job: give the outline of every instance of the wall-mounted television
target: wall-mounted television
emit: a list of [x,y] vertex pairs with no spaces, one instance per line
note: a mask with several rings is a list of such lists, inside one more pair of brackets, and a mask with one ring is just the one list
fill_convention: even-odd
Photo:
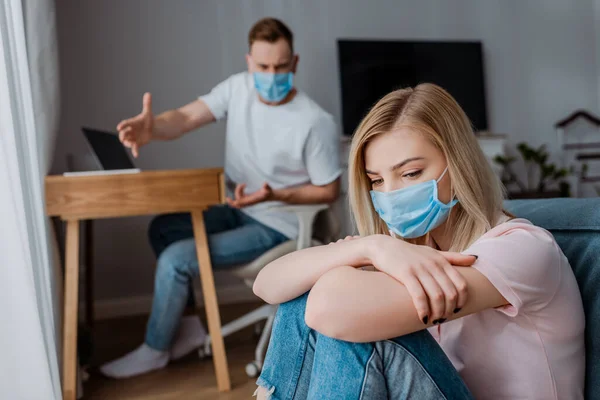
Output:
[[343,133],[350,136],[372,106],[383,96],[393,90],[428,82],[437,84],[447,90],[460,104],[473,124],[475,131],[484,131],[488,129],[486,106],[483,54],[481,42],[449,41],[417,41],[349,40],[341,39],[337,41],[341,84]]

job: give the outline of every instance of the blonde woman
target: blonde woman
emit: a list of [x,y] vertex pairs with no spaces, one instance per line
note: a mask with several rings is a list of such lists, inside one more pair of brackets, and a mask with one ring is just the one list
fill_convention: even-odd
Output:
[[582,399],[584,376],[584,316],[580,294],[569,263],[548,231],[502,212],[503,188],[483,156],[466,116],[455,100],[440,87],[424,83],[412,89],[395,90],[380,100],[360,124],[353,138],[349,167],[350,203],[361,236],[293,253],[271,263],[259,274],[254,287],[255,293],[269,303],[280,304],[258,390],[258,398],[287,399],[515,399]]

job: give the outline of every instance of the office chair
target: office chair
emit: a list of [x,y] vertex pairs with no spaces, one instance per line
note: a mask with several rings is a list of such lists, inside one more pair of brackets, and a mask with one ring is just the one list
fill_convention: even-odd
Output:
[[[289,253],[313,246],[325,244],[337,239],[340,229],[339,222],[328,204],[319,204],[317,205],[295,205],[281,206],[283,210],[295,213],[299,222],[299,231],[298,238],[294,240],[289,240],[271,249],[250,263],[233,267],[231,273],[243,280],[248,287],[252,288],[258,273],[269,263]],[[222,327],[222,335],[225,337],[249,326],[256,325],[263,320],[267,320],[255,351],[255,360],[246,365],[246,372],[249,377],[256,377],[261,371],[273,321],[277,310],[277,305],[265,304],[257,309],[227,324]],[[198,351],[199,357],[203,358],[211,354],[211,341],[209,335],[204,344]]]

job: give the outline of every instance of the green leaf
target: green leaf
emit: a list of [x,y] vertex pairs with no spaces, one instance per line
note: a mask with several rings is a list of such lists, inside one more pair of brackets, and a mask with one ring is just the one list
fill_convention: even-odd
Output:
[[584,175],[588,172],[589,166],[587,163],[584,163],[582,166],[582,175]]
[[517,148],[520,153],[522,157],[525,161],[531,161],[533,152],[533,149],[526,144],[525,142],[522,142],[517,145]]
[[515,157],[510,156],[506,156],[496,155],[493,160],[495,162],[501,165],[505,166],[510,164],[515,161]]
[[552,164],[550,165],[542,165],[540,168],[542,177],[545,178],[551,176],[556,173],[556,169],[554,165]]
[[571,196],[570,189],[570,185],[569,183],[565,181],[561,181],[559,184],[559,190],[562,197],[569,197]]
[[569,172],[566,168],[562,168],[562,169],[555,171],[552,176],[554,178],[552,179],[558,180],[558,179],[566,177],[569,173]]

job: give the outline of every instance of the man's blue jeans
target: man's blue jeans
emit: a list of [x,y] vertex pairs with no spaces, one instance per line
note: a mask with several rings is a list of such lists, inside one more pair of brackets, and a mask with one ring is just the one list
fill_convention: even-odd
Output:
[[305,310],[308,293],[294,300],[280,305],[274,323],[271,339],[262,372],[257,384],[269,390],[271,400],[314,399],[340,400],[419,399],[472,399],[470,392],[445,354],[430,334],[425,330],[393,339],[372,343],[352,343],[330,338],[314,331],[305,324]]
[[[181,317],[189,298],[192,280],[199,275],[198,264],[190,214],[173,214],[156,217],[152,222],[149,231],[150,241],[158,259],[155,277],[155,288],[151,314],[147,325],[145,341],[147,345],[157,350],[168,350],[177,331]],[[279,232],[262,224],[236,209],[226,206],[215,206],[204,212],[204,218],[212,264],[215,268],[223,268],[252,261],[268,250],[289,239]]]

